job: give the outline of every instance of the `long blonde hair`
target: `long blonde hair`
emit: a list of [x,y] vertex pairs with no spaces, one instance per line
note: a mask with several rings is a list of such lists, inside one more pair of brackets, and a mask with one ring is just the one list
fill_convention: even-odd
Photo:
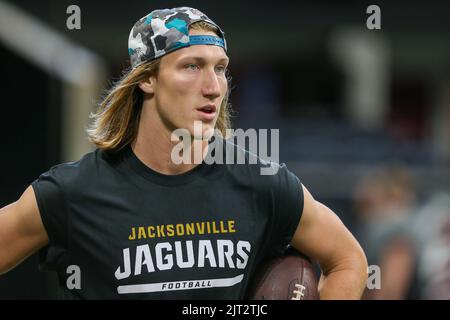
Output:
[[[161,58],[144,63],[126,72],[118,82],[114,84],[113,88],[108,91],[106,95],[100,103],[96,112],[90,115],[93,121],[87,131],[89,140],[99,148],[108,151],[118,151],[134,141],[137,135],[142,106],[143,100],[143,93],[138,86],[140,82],[147,80],[150,76],[157,76]],[[231,78],[227,76],[228,84],[228,89],[222,102],[216,124],[216,128],[220,131],[223,136],[226,136],[226,130],[231,128],[231,105],[229,102],[230,86]],[[201,21],[191,25],[190,29],[216,32],[218,34],[217,28],[211,24]]]

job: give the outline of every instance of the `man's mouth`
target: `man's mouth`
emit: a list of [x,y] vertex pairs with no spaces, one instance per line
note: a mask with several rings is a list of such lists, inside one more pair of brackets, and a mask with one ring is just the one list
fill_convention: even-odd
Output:
[[206,105],[197,109],[198,110],[209,114],[214,113],[216,112],[216,108],[214,104],[213,106],[212,104],[210,105]]
[[215,118],[216,114],[216,106],[212,104],[208,105],[206,105],[196,109],[199,113],[202,120],[212,120]]

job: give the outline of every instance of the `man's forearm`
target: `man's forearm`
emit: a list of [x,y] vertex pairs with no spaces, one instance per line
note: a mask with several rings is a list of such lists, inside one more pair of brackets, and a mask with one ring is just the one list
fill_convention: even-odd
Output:
[[361,263],[355,266],[344,268],[336,268],[335,270],[331,270],[327,273],[322,275],[319,282],[319,292],[321,300],[333,299],[338,300],[349,300],[360,299],[365,289],[367,277],[367,264]]

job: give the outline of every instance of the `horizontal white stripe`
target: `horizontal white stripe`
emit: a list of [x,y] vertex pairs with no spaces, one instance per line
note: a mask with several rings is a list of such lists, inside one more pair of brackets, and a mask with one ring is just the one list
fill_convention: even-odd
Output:
[[[233,286],[242,281],[244,276],[243,274],[242,274],[232,278],[210,279],[194,280],[189,280],[168,282],[152,283],[146,284],[130,285],[120,286],[117,288],[118,294],[143,293],[156,292],[169,291],[182,290],[197,289],[217,287],[228,287]],[[189,284],[193,284],[190,287]],[[196,286],[196,284],[200,284]]]

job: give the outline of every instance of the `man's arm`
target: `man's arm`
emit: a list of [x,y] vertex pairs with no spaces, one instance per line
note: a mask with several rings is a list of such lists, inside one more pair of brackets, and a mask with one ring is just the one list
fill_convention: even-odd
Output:
[[36,251],[47,244],[49,240],[40,216],[33,188],[29,186],[22,195],[19,200],[7,206],[0,209],[0,274],[5,273],[13,268]]
[[291,243],[294,248],[308,256],[319,263],[322,270],[322,275],[319,282],[319,289],[320,299],[360,299],[365,288],[367,276],[367,261],[364,253],[361,247],[357,241],[333,211],[314,199],[307,189],[303,185],[304,201],[304,207],[301,221],[298,226]]

